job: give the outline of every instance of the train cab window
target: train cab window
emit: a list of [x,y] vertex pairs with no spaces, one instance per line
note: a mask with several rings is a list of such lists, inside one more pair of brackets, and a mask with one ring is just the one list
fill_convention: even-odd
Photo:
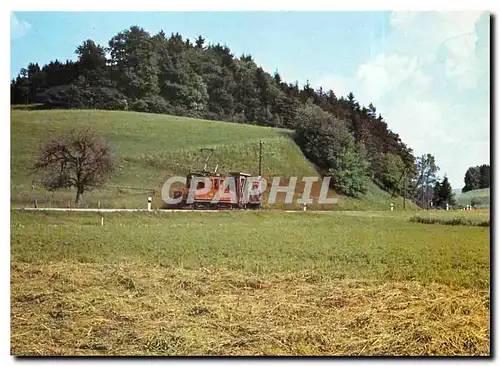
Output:
[[203,189],[205,187],[205,183],[201,181],[199,183],[198,181],[197,190]]

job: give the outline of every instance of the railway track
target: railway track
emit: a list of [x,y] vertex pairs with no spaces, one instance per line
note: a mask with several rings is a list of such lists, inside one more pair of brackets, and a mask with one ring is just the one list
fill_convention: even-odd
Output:
[[[12,208],[12,210],[17,211],[48,211],[71,212],[99,212],[103,213],[114,212],[177,212],[218,212],[243,211],[243,210],[235,210],[223,209],[219,210],[205,209],[157,209],[153,210],[143,209],[116,209],[110,208],[106,209],[92,208],[32,208]],[[277,211],[282,212],[303,212],[303,210],[269,210],[265,209],[260,211],[269,212]],[[336,212],[334,211],[308,210],[307,212]],[[244,210],[246,211],[257,211],[255,210]]]

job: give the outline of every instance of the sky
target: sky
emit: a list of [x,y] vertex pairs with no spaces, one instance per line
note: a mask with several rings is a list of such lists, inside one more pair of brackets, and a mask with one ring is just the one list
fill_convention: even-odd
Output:
[[238,58],[242,53],[251,54],[257,64],[270,73],[278,71],[285,81],[304,85],[308,80],[315,88],[332,89],[339,96],[353,92],[360,105],[374,104],[389,126],[418,155],[430,153],[435,156],[441,178],[447,175],[453,188],[463,188],[463,178],[468,167],[490,163],[490,17],[488,12],[335,12],[11,12],[11,79],[30,62],[45,64],[53,60],[76,59],[75,48],[87,38],[104,45],[117,33],[135,24],[154,34],[162,28],[166,33],[179,32],[183,37],[193,39],[201,34],[208,42],[226,44]]

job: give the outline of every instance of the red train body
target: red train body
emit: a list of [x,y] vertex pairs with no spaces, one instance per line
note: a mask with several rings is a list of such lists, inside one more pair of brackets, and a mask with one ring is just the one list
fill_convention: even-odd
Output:
[[186,186],[182,189],[174,191],[173,198],[176,199],[182,197],[179,203],[175,205],[171,205],[171,208],[202,209],[246,209],[259,208],[262,204],[261,200],[262,196],[260,188],[261,186],[260,182],[254,178],[250,179],[251,175],[246,173],[238,172],[231,172],[226,177],[219,174],[204,172],[199,173],[190,173],[186,178]]
[[[201,149],[210,151],[207,158],[202,172],[196,172],[187,174],[185,188],[173,191],[173,198],[179,200],[178,204],[166,206],[170,208],[201,209],[249,209],[261,207],[262,201],[262,184],[259,178],[253,177],[249,174],[240,172],[231,172],[226,176],[217,173],[218,164],[213,171],[207,171],[207,163],[213,153],[213,149]],[[259,171],[260,169],[260,159],[259,161]]]

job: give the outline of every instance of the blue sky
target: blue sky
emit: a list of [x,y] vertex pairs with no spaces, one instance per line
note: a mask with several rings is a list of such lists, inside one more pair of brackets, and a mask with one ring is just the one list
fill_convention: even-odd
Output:
[[374,103],[393,131],[397,132],[416,154],[433,153],[441,169],[440,176],[447,174],[454,188],[462,187],[465,170],[470,166],[490,162],[489,73],[489,14],[478,12],[419,13],[414,12],[170,12],[16,12],[11,15],[11,77],[15,77],[20,69],[32,61],[44,64],[56,58],[60,60],[75,59],[74,50],[84,40],[89,38],[104,45],[116,33],[133,25],[140,25],[153,34],[162,28],[166,33],[177,32],[192,39],[201,34],[211,42],[226,43],[237,57],[248,52],[268,73],[278,70],[285,80],[291,82],[297,80],[302,86],[308,79],[314,87],[332,88],[339,96],[352,91],[361,104]]

